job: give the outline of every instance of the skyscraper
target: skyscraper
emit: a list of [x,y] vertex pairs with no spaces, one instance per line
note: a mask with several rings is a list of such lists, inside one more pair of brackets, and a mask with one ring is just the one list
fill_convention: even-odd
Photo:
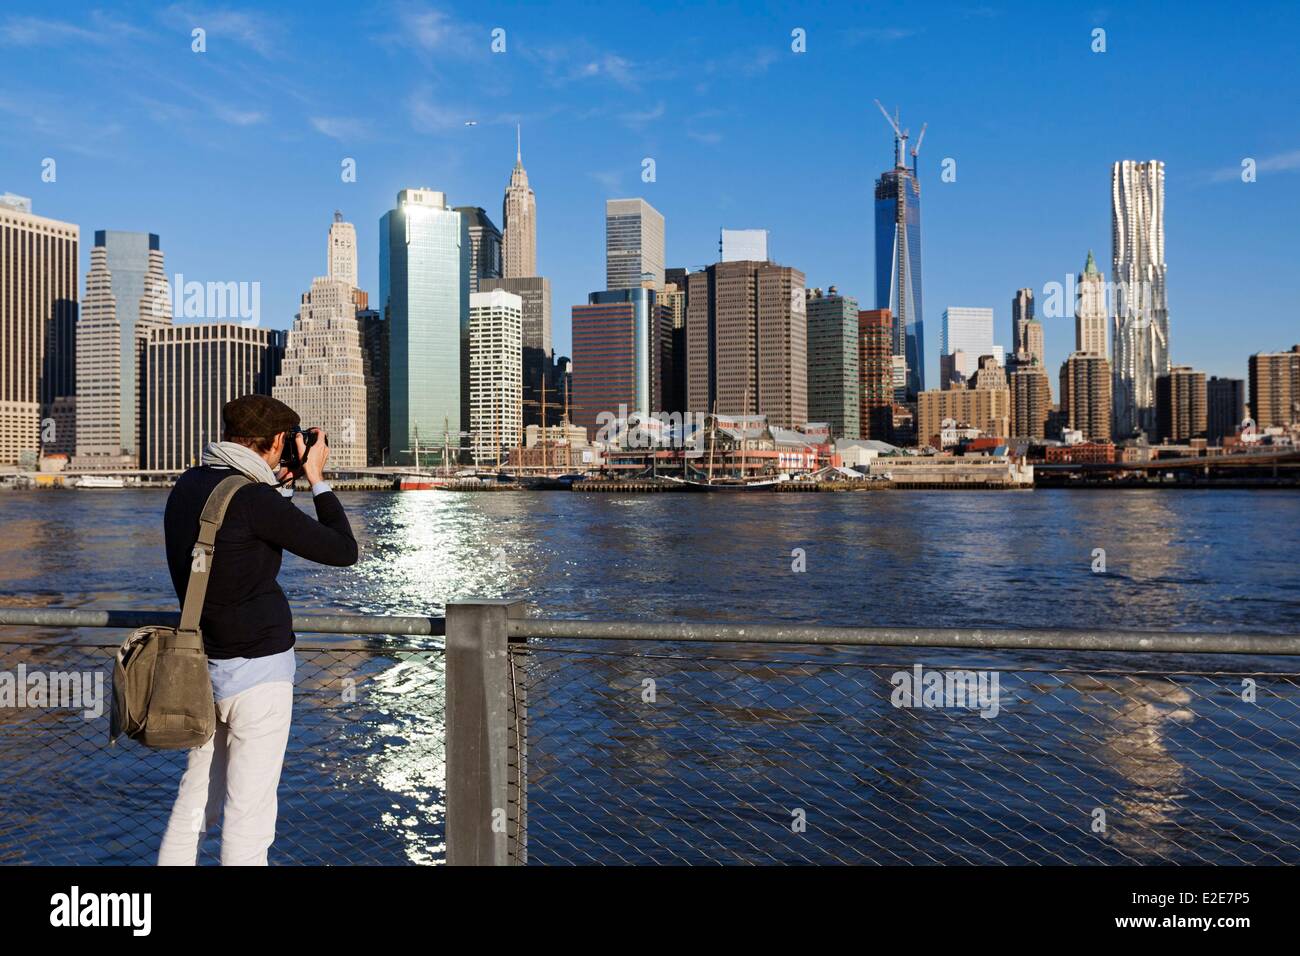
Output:
[[327,277],[345,282],[351,289],[358,286],[358,266],[356,233],[354,225],[344,221],[341,211],[336,211],[329,232],[328,240],[329,246]]
[[1206,383],[1207,395],[1207,437],[1212,443],[1221,444],[1224,438],[1235,435],[1245,417],[1245,381],[1241,379],[1231,379],[1211,376]]
[[288,335],[284,358],[272,394],[299,413],[303,427],[322,426],[329,436],[331,466],[338,469],[355,469],[367,466],[367,395],[361,330],[353,303],[352,286],[340,279],[314,278],[309,292],[302,294],[300,310]]
[[905,358],[906,364],[907,396],[910,401],[924,388],[924,330],[922,292],[920,215],[920,187],[916,172],[915,150],[912,169],[907,167],[905,156],[906,136],[901,133],[896,120],[892,120],[895,132],[895,167],[881,175],[875,182],[875,247],[876,309],[889,309],[893,318],[894,354]]
[[641,288],[647,281],[658,291],[662,291],[665,283],[665,226],[663,216],[643,198],[608,200],[606,204],[606,290]]
[[[27,462],[34,466],[43,444],[46,451],[71,452],[75,441],[62,414],[55,416],[54,404],[71,406],[76,388],[75,339],[77,328],[79,226],[31,214],[31,201],[6,193],[0,200],[0,464],[11,465]],[[53,429],[42,427],[42,419],[57,420]]]
[[1156,386],[1158,435],[1162,442],[1182,443],[1197,438],[1205,438],[1207,430],[1207,399],[1206,376],[1203,371],[1197,371],[1188,366],[1173,366],[1167,373],[1158,377]]
[[470,293],[470,422],[471,448],[475,465],[499,464],[505,457],[504,450],[517,447],[522,441],[522,299],[517,295],[499,289],[489,292]]
[[367,463],[373,466],[387,465],[391,459],[389,379],[389,324],[378,310],[366,308],[357,311],[356,318],[361,334],[363,354],[363,369],[367,393],[366,415],[367,427]]
[[1075,308],[1076,330],[1076,340],[1075,351],[1096,355],[1107,356],[1106,328],[1108,316],[1104,275],[1097,269],[1093,253],[1089,250],[1084,270],[1078,277]]
[[1024,351],[1019,354],[1019,364],[1025,364],[1045,366],[1045,342],[1043,326],[1039,320],[1031,319],[1024,325]]
[[765,414],[772,425],[795,428],[807,422],[807,317],[804,273],[796,269],[775,264],[745,261],[715,264],[688,276],[686,332],[688,410],[700,413],[716,412],[727,415]]
[[443,192],[411,188],[398,193],[396,207],[382,217],[380,225],[380,307],[389,322],[390,439],[393,444],[389,461],[412,462],[417,435],[422,448],[434,452],[449,446],[454,455],[460,447],[460,433],[468,430],[468,352],[470,243],[464,218],[448,206]]
[[[499,290],[517,295],[522,301],[522,349],[524,404],[524,424],[541,424],[542,404],[545,397],[548,424],[558,424],[563,414],[562,399],[552,360],[552,293],[549,279],[538,276],[513,278],[484,278],[479,281],[479,292]],[[546,393],[543,397],[543,383]]]
[[157,234],[98,230],[95,235],[83,309],[77,331],[77,457],[83,466],[130,467],[137,463],[140,427],[138,363],[151,330],[171,326],[172,310],[163,254]]
[[1300,423],[1300,343],[1289,351],[1274,353],[1259,353],[1249,356],[1248,363],[1251,413],[1259,429],[1275,426],[1288,426]]
[[971,379],[968,387],[922,391],[917,400],[917,441],[939,447],[939,437],[944,419],[952,419],[958,423],[979,428],[986,437],[1004,438],[1010,436],[1012,415],[1011,393],[1004,370],[992,356],[985,356],[981,361],[980,368]]
[[1086,440],[1093,442],[1109,442],[1112,438],[1112,372],[1109,360],[1105,356],[1091,352],[1075,352],[1063,363],[1060,373],[1059,406],[1062,420],[1066,428],[1078,430]]
[[1113,258],[1112,276],[1115,286],[1115,313],[1112,321],[1114,349],[1114,427],[1117,437],[1157,433],[1155,380],[1169,370],[1169,320],[1166,295],[1166,266],[1164,254],[1164,163],[1156,160],[1141,162],[1126,160],[1114,164],[1112,178]]
[[940,342],[941,388],[964,387],[966,381],[976,373],[982,356],[991,355],[995,357],[999,365],[1005,365],[1004,347],[995,344],[993,339],[994,317],[993,308],[948,307],[942,315]]
[[574,305],[572,312],[573,361],[572,384],[572,418],[575,424],[591,429],[599,428],[601,414],[659,413],[665,409],[665,392],[671,393],[671,316],[659,303],[657,293],[651,287],[592,292],[586,305]]
[[150,330],[141,365],[143,408],[140,464],[143,469],[179,471],[198,464],[205,445],[222,439],[222,411],[226,403],[248,393],[271,395],[283,356],[287,332],[232,323],[184,323]]
[[833,285],[825,296],[820,289],[810,290],[807,297],[807,326],[808,416],[810,420],[828,423],[833,438],[861,438],[860,413],[860,353],[858,304],[856,298],[840,295]]
[[503,200],[502,247],[503,269],[502,278],[519,278],[537,275],[537,242],[535,197],[522,163],[520,134],[517,127],[517,156]]
[[456,211],[466,219],[471,248],[470,294],[480,291],[481,280],[501,278],[502,273],[502,235],[482,207],[456,207]]
[[737,261],[768,261],[768,231],[761,229],[730,230],[725,228],[721,230],[720,246],[721,262]]
[[1026,330],[1028,323],[1035,319],[1033,290],[1029,288],[1022,288],[1017,291],[1012,301],[1012,323],[1011,354],[1015,356],[1029,352]]
[[860,387],[859,391],[860,407],[859,418],[862,438],[892,441],[892,413],[895,389],[892,344],[892,318],[888,310],[863,310],[858,313],[860,352]]
[[1009,386],[1011,393],[1011,438],[1045,439],[1048,418],[1051,411],[1051,385],[1046,371],[1034,360],[1022,365],[1009,377]]
[[672,346],[672,363],[671,386],[666,397],[666,412],[684,412],[687,407],[686,394],[687,369],[686,356],[686,331],[685,327],[687,300],[687,269],[673,268],[665,270],[665,286],[661,301],[671,323]]

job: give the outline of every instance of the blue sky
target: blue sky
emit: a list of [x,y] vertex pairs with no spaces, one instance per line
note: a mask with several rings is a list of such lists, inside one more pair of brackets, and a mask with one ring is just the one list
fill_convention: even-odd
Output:
[[[377,295],[378,221],[403,186],[441,188],[455,205],[482,205],[500,225],[501,198],[513,162],[515,122],[523,124],[524,160],[538,198],[540,271],[553,281],[556,349],[567,351],[569,308],[603,285],[603,201],[641,194],[666,215],[668,265],[696,267],[715,261],[719,226],[769,228],[773,257],[872,306],[872,179],[891,162],[891,133],[871,100],[899,107],[912,135],[929,122],[920,157],[928,375],[936,374],[939,317],[945,305],[992,306],[998,340],[1007,345],[1011,296],[1021,285],[1038,289],[1081,269],[1089,247],[1110,274],[1110,163],[1125,158],[1166,161],[1166,238],[1173,360],[1242,378],[1247,355],[1300,342],[1300,15],[1293,4],[1134,3],[1119,5],[826,3],[802,5],[618,3],[552,5],[339,3],[215,6],[198,3],[93,5],[8,2],[0,14],[0,189],[33,197],[35,212],[82,225],[84,260],[94,228],[159,232],[170,273],[202,281],[260,281],[263,323],[286,328],[311,277],[325,272],[325,234],[336,207],[358,226],[362,285]],[[1072,318],[1044,320],[1052,370],[1073,346]],[[1249,156],[1259,164],[1257,182],[1242,183],[1239,166]],[[207,52],[191,52],[191,30],[207,30]],[[506,53],[491,53],[492,29],[505,29]],[[356,159],[357,182],[340,180],[343,159]],[[657,181],[641,182],[643,158],[655,159]],[[956,160],[956,182],[939,180],[945,158]],[[806,53],[790,49],[795,28],[806,30]],[[45,158],[57,160],[55,182],[40,179]],[[1106,30],[1106,52],[1090,50],[1097,27]]]

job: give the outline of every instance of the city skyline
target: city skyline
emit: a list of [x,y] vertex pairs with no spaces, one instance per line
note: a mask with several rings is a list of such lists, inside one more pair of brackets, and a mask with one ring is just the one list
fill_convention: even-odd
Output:
[[[187,24],[175,14],[91,15],[80,42],[142,55],[153,88],[110,70],[100,86],[123,93],[96,119],[68,94],[77,76],[90,77],[72,22],[44,16],[39,8],[21,6],[0,18],[0,43],[17,76],[64,67],[50,90],[21,83],[0,103],[0,129],[27,148],[0,156],[0,188],[32,197],[35,214],[75,223],[88,235],[99,228],[161,234],[168,252],[168,269],[203,281],[260,281],[264,303],[262,325],[288,328],[301,290],[319,270],[314,240],[334,208],[357,226],[361,287],[375,294],[378,284],[378,216],[411,183],[437,183],[457,203],[493,209],[509,174],[517,123],[523,123],[539,203],[538,272],[550,278],[560,313],[600,286],[603,200],[640,195],[666,215],[668,267],[715,262],[717,229],[730,223],[769,229],[785,263],[805,271],[810,286],[836,286],[865,306],[872,305],[871,181],[890,166],[892,136],[869,97],[902,105],[904,115],[931,123],[918,169],[926,199],[924,295],[929,302],[962,301],[995,306],[995,331],[1008,327],[1010,295],[1029,286],[1040,301],[1049,369],[1073,350],[1073,314],[1047,315],[1042,289],[1078,270],[1079,249],[1108,249],[1108,169],[1117,160],[1159,158],[1166,163],[1173,360],[1222,376],[1241,377],[1248,353],[1289,347],[1286,310],[1295,282],[1284,232],[1295,215],[1300,163],[1287,160],[1300,138],[1285,122],[1246,130],[1201,105],[1195,132],[1153,110],[1141,120],[1113,118],[1104,106],[1105,95],[1154,69],[1158,76],[1191,56],[1207,64],[1211,74],[1237,69],[1226,90],[1263,75],[1281,52],[1251,46],[1248,70],[1240,38],[1204,37],[1178,19],[1159,20],[1164,44],[1135,54],[1132,34],[1152,29],[1154,11],[1079,18],[1011,11],[963,18],[960,31],[941,14],[874,35],[844,10],[781,23],[779,16],[730,12],[726,41],[703,46],[711,13],[680,42],[684,66],[661,78],[663,63],[632,60],[635,47],[618,48],[615,14],[604,14],[572,41],[572,70],[539,52],[557,38],[535,13],[522,9],[501,15],[509,36],[506,54],[489,52],[491,26],[446,6],[364,14],[359,32],[340,31],[328,13],[308,22],[302,9],[276,17],[246,12],[243,33],[218,17],[209,21],[208,61],[191,52]],[[295,59],[286,32],[300,27],[325,47],[343,37],[410,71],[372,120],[313,115],[320,97],[296,105],[272,91],[266,78]],[[1023,90],[1023,80],[980,79],[975,90],[944,90],[944,72],[901,88],[886,67],[892,57],[934,55],[945,43],[980,44],[993,34],[1034,38],[1033,60],[1071,66],[1050,96]],[[758,135],[791,115],[783,104],[798,102],[797,136],[816,155],[805,160],[788,150],[753,151]],[[1016,120],[1031,124],[1009,198],[990,158],[1004,150]],[[974,101],[999,96],[999,82],[1011,82],[1015,109],[988,119],[964,120]],[[447,95],[421,94],[434,49],[458,55],[438,80]],[[742,86],[762,91],[758,104],[722,116],[713,102]],[[829,92],[849,74],[862,94],[852,112]],[[1241,315],[1251,332],[1232,343],[1223,341],[1223,315]],[[1247,11],[1237,18],[1238,36],[1263,36],[1264,22]],[[848,162],[813,148],[834,140],[851,144]],[[1258,162],[1258,182],[1242,183],[1239,166],[1245,156]],[[807,53],[793,53],[789,38],[793,26],[807,30]],[[571,351],[568,322],[556,323],[556,352]],[[1109,50],[1089,50],[1090,30],[1108,29]],[[1252,112],[1274,108],[1281,93],[1263,89]],[[927,380],[938,374],[933,335],[925,353]],[[356,182],[341,182],[339,163],[356,159]],[[483,75],[494,77],[494,94],[469,94]],[[58,161],[57,180],[41,181],[43,158]],[[1176,105],[1182,90],[1156,89],[1155,101]],[[654,181],[643,181],[643,158],[655,159]],[[808,207],[842,211],[840,216],[806,217]],[[955,181],[941,179],[945,159],[956,161]],[[1230,242],[1223,241],[1222,222],[1240,223]]]

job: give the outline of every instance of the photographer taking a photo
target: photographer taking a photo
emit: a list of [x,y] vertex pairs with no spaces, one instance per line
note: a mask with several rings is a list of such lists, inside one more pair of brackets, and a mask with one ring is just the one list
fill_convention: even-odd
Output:
[[[167,560],[178,599],[184,600],[202,511],[212,491],[231,474],[242,473],[251,483],[235,492],[216,537],[201,623],[216,709],[216,732],[206,745],[191,750],[159,854],[159,865],[196,865],[201,836],[222,817],[221,865],[267,865],[267,852],[275,836],[278,785],[290,728],[295,667],[292,616],[288,601],[276,580],[285,550],[313,562],[344,567],[356,563],[359,551],[342,506],[323,476],[330,449],[323,429],[300,432],[297,412],[270,396],[247,395],[227,403],[223,410],[224,438],[205,447],[199,467],[189,469],[178,480],[169,497],[164,518]],[[291,502],[293,480],[301,475],[310,482],[316,514],[315,520]]]

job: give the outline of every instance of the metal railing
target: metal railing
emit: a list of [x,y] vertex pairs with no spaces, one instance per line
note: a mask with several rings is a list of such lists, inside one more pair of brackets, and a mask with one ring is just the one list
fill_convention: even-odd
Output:
[[[1300,676],[1286,659],[1300,654],[1300,637],[1121,631],[853,628],[528,619],[521,602],[473,601],[448,605],[444,646],[408,638],[300,640],[294,722],[272,863],[526,863],[1300,863]],[[0,862],[152,862],[184,759],[126,743],[107,749],[106,716],[89,719],[63,709],[0,709]],[[111,639],[59,642],[0,631],[0,675],[23,666],[65,671],[98,667],[107,677]],[[175,621],[173,614],[2,608],[0,625],[127,628]],[[301,632],[437,636],[442,619],[300,614],[294,625]]]

